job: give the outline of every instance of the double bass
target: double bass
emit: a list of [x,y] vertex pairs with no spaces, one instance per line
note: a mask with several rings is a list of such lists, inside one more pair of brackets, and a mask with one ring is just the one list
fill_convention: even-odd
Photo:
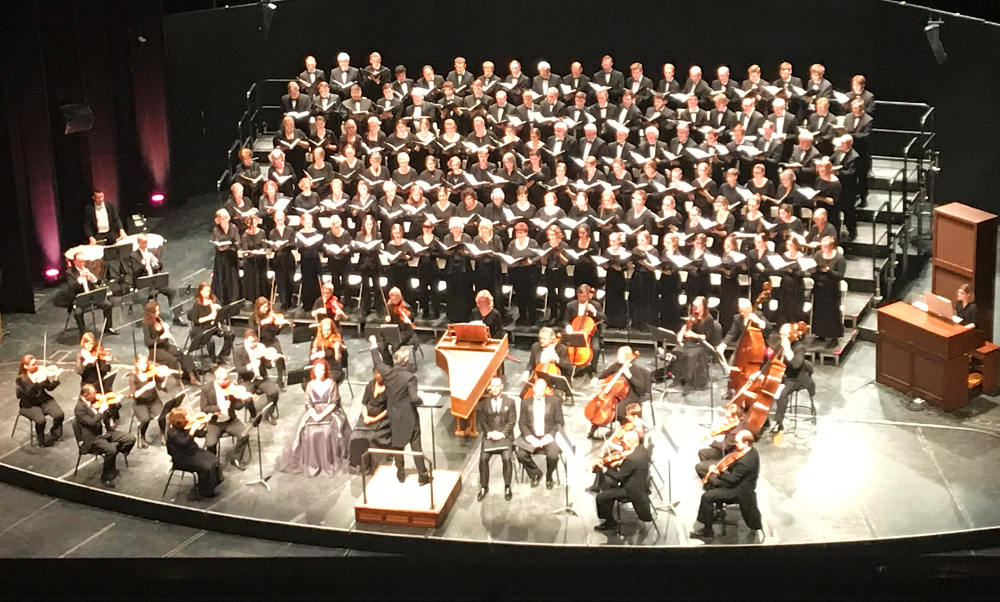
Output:
[[621,367],[615,374],[605,378],[602,382],[601,390],[586,406],[584,410],[584,416],[596,426],[606,426],[614,418],[617,404],[627,396],[630,389],[629,384],[625,377],[625,373],[640,353],[635,352],[629,360],[623,363]]
[[[768,362],[743,388],[748,390],[742,396],[734,397],[734,402],[740,402],[747,410],[748,416],[747,420],[748,428],[755,436],[759,436],[761,430],[768,417],[772,405],[782,384],[786,367],[783,358],[782,351],[779,347],[774,353]],[[807,330],[807,326],[804,322],[790,323],[789,344],[801,338]]]
[[[731,362],[731,370],[728,385],[728,390],[735,391],[742,389],[751,376],[760,370],[765,359],[766,343],[763,333],[756,323],[747,320],[744,332],[737,344]],[[754,303],[751,312],[755,312],[770,298],[772,291],[772,285],[767,281]]]

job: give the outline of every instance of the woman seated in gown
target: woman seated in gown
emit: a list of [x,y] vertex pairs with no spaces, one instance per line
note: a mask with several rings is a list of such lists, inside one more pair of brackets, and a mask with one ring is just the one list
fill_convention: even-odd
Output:
[[281,460],[282,471],[295,474],[304,474],[308,476],[333,476],[346,470],[351,432],[346,415],[341,406],[338,386],[331,377],[329,366],[324,359],[313,364],[311,378],[306,390],[306,411],[299,420],[293,436],[284,447]]
[[[373,378],[366,387],[362,402],[361,412],[351,437],[350,450],[350,467],[356,469],[360,468],[362,455],[370,448],[390,449],[391,445],[391,431],[387,411],[387,397],[385,387],[381,375],[377,370],[373,369]],[[368,474],[374,473],[374,468],[380,461],[391,459],[391,456],[380,457],[370,455],[365,461],[364,468]]]

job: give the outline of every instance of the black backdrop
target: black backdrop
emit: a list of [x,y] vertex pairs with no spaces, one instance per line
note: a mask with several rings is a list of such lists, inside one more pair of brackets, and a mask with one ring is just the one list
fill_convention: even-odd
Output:
[[924,34],[925,13],[868,0],[805,2],[798,0],[712,0],[693,3],[656,3],[627,0],[604,4],[596,11],[579,2],[484,1],[473,4],[393,3],[390,10],[362,11],[357,3],[334,0],[298,0],[278,3],[266,41],[261,35],[262,9],[256,5],[165,16],[175,195],[186,196],[210,191],[225,166],[225,155],[236,134],[236,123],[246,104],[244,93],[255,80],[295,76],[302,68],[302,59],[311,53],[328,72],[338,51],[350,52],[354,66],[364,66],[367,52],[378,50],[389,69],[402,62],[415,78],[424,62],[445,75],[455,55],[465,55],[476,74],[483,59],[493,60],[500,75],[506,75],[506,62],[517,57],[532,76],[535,63],[544,57],[558,73],[567,73],[570,60],[581,60],[588,74],[597,71],[602,54],[613,54],[618,68],[627,74],[627,64],[638,59],[655,82],[663,62],[673,62],[682,74],[690,64],[700,64],[708,76],[723,62],[742,80],[747,66],[758,62],[769,79],[776,77],[778,62],[789,60],[804,79],[810,63],[822,62],[836,88],[846,91],[851,75],[864,72],[877,98],[926,102],[937,107],[938,148],[943,154],[938,200],[961,200],[998,213],[1000,201],[989,192],[1000,171],[1000,122],[988,109],[1000,95],[1000,29],[947,18],[941,35],[950,60],[943,66],[936,65]]

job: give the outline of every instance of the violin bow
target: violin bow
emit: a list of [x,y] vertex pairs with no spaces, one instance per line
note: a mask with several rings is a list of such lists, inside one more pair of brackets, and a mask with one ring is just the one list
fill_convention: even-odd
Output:
[[102,343],[107,323],[107,319],[105,318],[102,328],[102,332],[99,338],[97,348],[97,357],[95,361],[95,367],[97,371],[98,381],[99,387],[102,397],[105,395],[104,382],[103,384],[104,377],[101,373],[100,364],[100,352],[102,347]]

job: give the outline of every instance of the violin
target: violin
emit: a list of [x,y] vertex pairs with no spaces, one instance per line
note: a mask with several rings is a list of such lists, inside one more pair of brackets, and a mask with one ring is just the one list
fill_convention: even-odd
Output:
[[702,483],[708,483],[711,476],[720,474],[748,453],[751,447],[746,447],[745,449],[735,451],[727,455],[718,463],[709,469],[705,476],[702,479]]
[[253,394],[247,390],[244,386],[230,384],[230,385],[222,389],[223,393],[229,398],[239,401],[247,401],[253,398]]
[[619,466],[624,460],[634,450],[611,450],[603,455],[595,461],[592,467],[594,469],[601,469]]
[[211,422],[212,416],[203,412],[198,412],[198,413],[190,417],[186,426],[185,430],[193,437],[197,431],[201,430]]
[[604,379],[601,390],[586,406],[584,410],[584,416],[596,426],[605,426],[611,422],[615,415],[615,406],[628,395],[630,387],[625,377],[625,373],[631,365],[639,356],[639,352],[634,352],[631,358],[622,364],[621,368],[614,374]]
[[147,380],[155,377],[163,379],[172,374],[181,374],[178,370],[169,369],[166,365],[158,364],[154,362],[148,362],[146,371],[137,371],[136,374],[141,376]]
[[123,398],[121,395],[112,391],[113,392],[101,393],[96,393],[94,401],[90,402],[90,404],[93,408],[98,409],[102,406],[105,406],[119,404]]
[[32,373],[28,373],[29,380],[33,383],[38,384],[50,378],[57,377],[63,370],[53,365],[51,366],[39,366],[37,370]]
[[728,432],[739,425],[739,420],[735,419],[725,423],[713,430],[707,435],[703,441],[710,441],[715,438]]
[[346,314],[344,310],[344,305],[340,302],[338,296],[332,295],[323,303],[328,316],[335,320],[341,319],[346,317]]
[[407,324],[412,324],[411,316],[412,314],[411,310],[406,307],[404,303],[401,303],[391,306],[391,312],[395,314],[401,321]]
[[283,314],[278,313],[271,310],[261,321],[262,325],[266,321],[280,328],[280,327],[291,326],[292,322],[289,321],[284,318]]
[[287,357],[281,354],[274,348],[265,346],[259,342],[252,350],[253,354],[257,360],[266,360],[271,362],[275,362],[282,358],[287,359]]

